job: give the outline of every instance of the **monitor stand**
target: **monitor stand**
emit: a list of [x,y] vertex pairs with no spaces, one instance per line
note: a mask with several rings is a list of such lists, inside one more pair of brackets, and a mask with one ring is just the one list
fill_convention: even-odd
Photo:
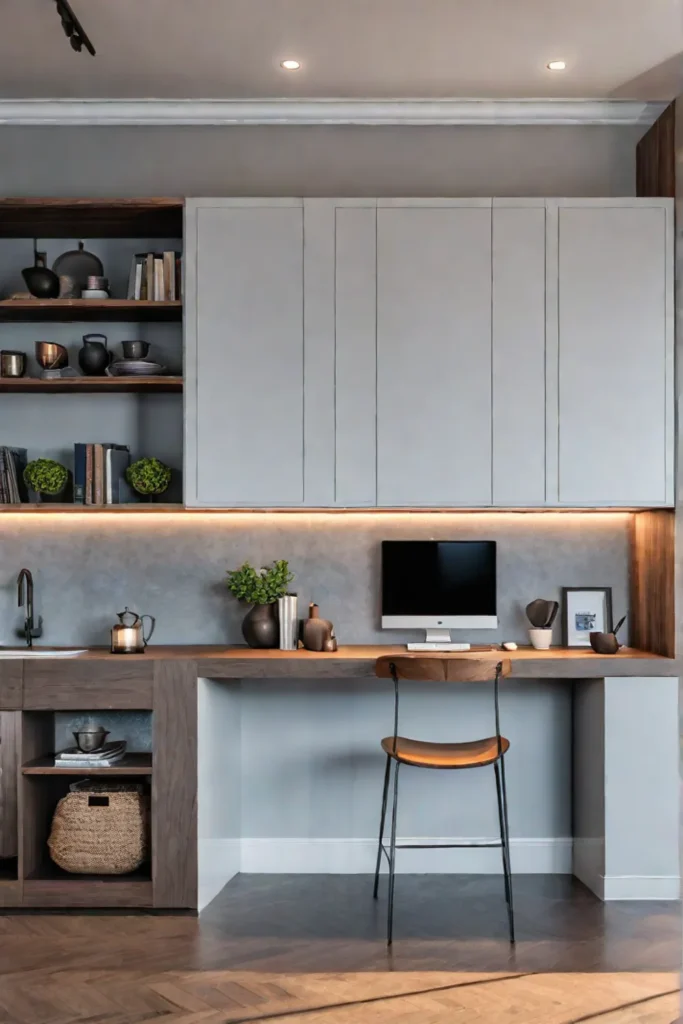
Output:
[[431,644],[441,644],[450,643],[451,639],[451,634],[449,629],[442,629],[436,628],[432,629],[428,628],[426,632],[425,642]]

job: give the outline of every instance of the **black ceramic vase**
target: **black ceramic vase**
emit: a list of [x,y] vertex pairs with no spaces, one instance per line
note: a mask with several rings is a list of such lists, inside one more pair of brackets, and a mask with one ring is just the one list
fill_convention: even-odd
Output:
[[78,353],[78,361],[82,371],[87,376],[99,376],[104,374],[111,361],[111,354],[107,348],[107,337],[100,334],[83,335],[83,346]]
[[244,618],[242,625],[243,636],[249,646],[253,648],[271,649],[279,647],[279,623],[277,615],[277,604],[269,604],[265,605],[254,605]]

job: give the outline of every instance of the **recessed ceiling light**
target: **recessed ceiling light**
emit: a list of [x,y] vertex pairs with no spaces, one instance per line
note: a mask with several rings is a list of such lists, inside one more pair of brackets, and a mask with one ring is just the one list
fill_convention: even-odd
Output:
[[299,61],[292,59],[288,59],[280,61],[280,66],[284,69],[292,71],[299,69],[301,65]]
[[554,60],[549,62],[548,62],[546,66],[548,70],[555,71],[564,71],[566,68],[566,62],[562,60]]

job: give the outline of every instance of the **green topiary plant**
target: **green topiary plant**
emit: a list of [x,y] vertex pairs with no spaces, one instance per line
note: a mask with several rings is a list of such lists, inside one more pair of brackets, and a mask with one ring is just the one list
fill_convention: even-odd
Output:
[[144,457],[131,464],[126,471],[126,480],[136,492],[144,496],[160,495],[168,489],[171,479],[172,470],[155,457]]
[[69,475],[68,470],[61,464],[53,460],[41,458],[28,463],[23,474],[25,483],[36,493],[50,495],[56,495],[62,492],[68,483]]
[[238,600],[257,605],[266,605],[274,603],[280,597],[286,595],[288,584],[295,578],[294,573],[290,572],[288,562],[284,560],[273,561],[271,566],[256,570],[249,562],[245,562],[240,568],[228,571],[226,583],[229,590]]

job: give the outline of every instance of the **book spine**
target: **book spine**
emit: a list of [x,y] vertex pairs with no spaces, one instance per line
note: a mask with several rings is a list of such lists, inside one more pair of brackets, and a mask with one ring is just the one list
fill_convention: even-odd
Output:
[[128,283],[127,292],[126,296],[129,301],[135,298],[135,283],[138,257],[134,256],[131,261]]
[[74,504],[85,504],[86,472],[86,453],[87,445],[82,443],[74,443],[74,494],[73,498]]
[[5,472],[6,460],[6,450],[4,447],[0,447],[0,503],[5,504],[9,504],[9,497],[7,489]]
[[155,256],[154,261],[154,301],[164,301],[164,268],[163,257]]
[[164,296],[167,301],[175,301],[176,297],[175,280],[175,252],[166,250],[163,254],[164,284]]
[[146,256],[146,273],[145,277],[146,281],[146,292],[145,296],[146,300],[151,301],[154,299],[154,253],[148,253]]
[[139,301],[142,297],[143,275],[143,270],[144,268],[142,259],[138,257],[136,261],[135,274],[134,291],[133,298]]
[[89,505],[93,504],[93,444],[86,444],[86,470],[85,497],[85,504]]
[[102,444],[93,444],[93,460],[94,464],[93,481],[93,504],[101,506],[104,502],[104,450]]
[[176,299],[180,300],[183,296],[182,279],[182,259],[181,254],[176,253],[175,260],[175,287]]

